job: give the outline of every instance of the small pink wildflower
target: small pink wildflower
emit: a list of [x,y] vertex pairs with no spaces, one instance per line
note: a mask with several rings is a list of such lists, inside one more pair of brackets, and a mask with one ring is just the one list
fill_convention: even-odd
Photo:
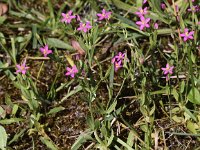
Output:
[[121,62],[122,63],[121,59],[120,61],[116,62],[115,61],[115,66],[114,67],[115,71],[119,71],[117,70],[120,69],[122,66]]
[[184,37],[184,41],[187,41],[189,39],[193,39],[194,31],[189,32],[188,28],[185,28],[184,31],[185,32],[179,35],[182,37]]
[[48,45],[44,45],[46,46],[40,48],[40,51],[43,53],[44,57],[47,57],[47,55],[53,53],[51,52],[53,51],[48,49]]
[[147,12],[147,8],[146,6],[143,10],[141,7],[138,9],[140,11],[134,13],[140,17],[145,15],[149,12]]
[[86,33],[88,30],[92,28],[92,27],[89,21],[87,21],[86,24],[81,22],[80,21],[80,25],[78,29],[76,30],[81,31],[82,31]]
[[63,13],[61,14],[63,18],[62,18],[61,22],[64,22],[69,24],[70,23],[72,19],[76,18],[77,17],[72,15],[72,11],[70,10],[67,14]]
[[143,3],[144,4],[148,1],[146,0],[144,0]]
[[30,68],[26,66],[26,58],[23,63],[21,65],[17,64],[16,66],[17,68],[16,72],[17,74],[21,72],[22,74],[26,74],[27,69],[28,69]]
[[137,21],[136,24],[140,26],[140,30],[142,31],[145,27],[148,28],[151,26],[148,24],[150,20],[150,18],[146,18],[146,20],[142,15],[140,18],[141,21]]
[[154,23],[154,29],[158,29],[158,23]]
[[174,66],[169,67],[171,66],[167,63],[166,66],[166,68],[160,68],[164,71],[164,75],[173,74],[173,70]]
[[113,64],[117,61],[117,62],[122,61],[123,61],[124,57],[125,57],[125,53],[123,53],[119,52],[118,55],[114,56],[111,61],[112,65]]
[[161,3],[161,7],[164,11],[166,9],[166,5],[163,3]]
[[78,70],[75,64],[72,68],[68,67],[66,69],[67,71],[65,75],[68,76],[72,76],[70,77],[74,78],[76,73],[78,73]]
[[99,20],[108,19],[110,18],[112,12],[108,12],[110,11],[106,12],[105,8],[104,10],[103,8],[102,13],[98,13],[97,15],[99,18]]
[[173,74],[173,72],[174,66],[170,66],[167,62],[166,67],[167,68],[160,68],[164,71],[164,75],[166,75],[166,79],[168,82],[169,78],[169,75]]
[[123,53],[119,52],[118,55],[117,55],[114,57],[118,60],[117,61],[123,60],[125,56],[125,53]]
[[112,58],[111,63],[115,65],[114,66],[115,72],[119,70],[118,69],[122,67],[122,61],[124,61],[125,53],[119,52],[117,55]]
[[190,7],[192,8],[186,9],[190,12],[198,12],[200,9],[198,5],[196,5],[194,6]]

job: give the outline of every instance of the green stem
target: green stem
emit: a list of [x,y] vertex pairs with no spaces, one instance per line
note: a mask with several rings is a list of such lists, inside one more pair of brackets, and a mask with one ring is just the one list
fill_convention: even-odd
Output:
[[39,70],[38,75],[37,73],[37,77],[36,80],[37,78],[36,83],[37,85],[38,79],[39,77],[44,64],[44,61],[43,61]]

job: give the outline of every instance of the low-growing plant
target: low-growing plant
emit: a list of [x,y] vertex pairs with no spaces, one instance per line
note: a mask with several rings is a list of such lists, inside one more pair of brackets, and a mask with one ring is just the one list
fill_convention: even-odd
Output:
[[[135,1],[109,0],[95,1],[89,0],[65,1],[41,1],[41,7],[36,3],[37,9],[27,7],[28,2],[21,3],[17,1],[5,0],[9,7],[9,13],[5,16],[0,16],[0,23],[3,27],[0,31],[0,81],[2,81],[2,87],[6,88],[0,107],[0,149],[15,149],[19,141],[27,136],[32,140],[28,145],[34,149],[39,149],[38,145],[43,143],[46,149],[70,149],[74,150],[83,149],[118,150],[151,149],[199,149],[200,145],[199,138],[200,115],[199,111],[200,97],[200,51],[199,34],[200,22],[199,18],[200,0],[139,0]],[[63,130],[56,123],[64,111],[71,110],[73,106],[66,105],[68,101],[74,101],[78,99],[87,105],[87,112],[84,118],[86,125],[79,124],[82,130],[67,147],[62,145],[55,130],[54,125],[59,131]],[[8,129],[13,126],[20,129],[12,129],[14,133],[10,134]],[[12,87],[13,93],[7,92],[10,86]],[[4,78],[9,83],[3,84]],[[77,124],[73,124],[74,129]],[[35,4],[30,2],[33,7]],[[77,110],[76,106],[73,111]]]

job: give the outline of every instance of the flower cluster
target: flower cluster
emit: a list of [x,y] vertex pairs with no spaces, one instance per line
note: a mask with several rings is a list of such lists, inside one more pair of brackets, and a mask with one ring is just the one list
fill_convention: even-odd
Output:
[[160,68],[164,71],[164,75],[166,75],[166,79],[168,82],[169,78],[169,75],[173,74],[173,72],[174,66],[171,66],[167,63],[165,68]]
[[150,27],[149,22],[150,22],[150,18],[146,18],[144,17],[148,12],[147,13],[147,8],[146,6],[143,10],[140,6],[140,8],[138,8],[138,12],[135,12],[135,13],[140,19],[140,21],[137,21],[136,24],[140,26],[140,28],[141,32],[144,28],[149,28]]
[[115,71],[119,71],[117,70],[120,69],[122,66],[122,61],[124,60],[125,54],[126,53],[123,53],[119,52],[118,55],[117,55],[113,57],[111,62],[112,62],[113,65],[114,63],[114,67]]
[[[90,22],[88,21],[87,20],[84,24],[83,20],[82,22],[80,17],[81,16],[77,15],[76,16],[71,14],[74,13],[70,10],[69,12],[65,14],[66,13],[62,13],[62,17],[63,17],[61,20],[61,22],[65,22],[67,24],[71,23],[72,19],[76,19],[75,18],[81,23],[79,23],[79,27],[76,29],[79,31],[83,31],[85,33],[89,31],[92,27]],[[111,17],[111,13],[110,11],[106,11],[104,8],[102,11],[102,13],[97,13],[98,18],[99,16],[98,20],[109,19]]]

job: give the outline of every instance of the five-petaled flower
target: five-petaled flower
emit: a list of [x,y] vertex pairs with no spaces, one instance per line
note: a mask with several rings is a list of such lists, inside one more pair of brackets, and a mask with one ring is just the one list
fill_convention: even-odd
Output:
[[53,53],[51,52],[53,51],[48,49],[48,45],[44,45],[46,46],[40,48],[40,51],[43,53],[44,57],[47,57],[47,55]]
[[99,18],[99,20],[108,19],[110,18],[112,12],[108,12],[110,11],[106,12],[105,8],[104,10],[103,8],[102,13],[98,13],[97,15]]
[[76,16],[72,15],[72,11],[70,10],[67,14],[63,13],[62,12],[62,17],[63,17],[61,21],[62,22],[68,23],[69,24],[70,23],[72,19],[76,18]]
[[141,21],[137,21],[136,24],[140,26],[140,30],[142,31],[145,27],[148,28],[151,26],[148,24],[150,20],[150,18],[146,18],[146,20],[142,15],[140,18]]
[[147,12],[147,8],[146,6],[143,10],[141,7],[138,9],[140,11],[134,13],[140,17],[145,15],[149,12]]
[[26,66],[26,58],[23,63],[21,65],[17,64],[16,66],[17,68],[16,73],[19,73],[26,74],[27,69],[28,69],[30,68]]
[[72,68],[68,67],[66,69],[67,71],[65,75],[68,76],[72,76],[70,77],[74,78],[76,73],[78,73],[78,69],[77,69],[76,65],[72,65],[74,66]]
[[189,39],[193,39],[194,31],[189,32],[188,28],[185,28],[184,31],[185,32],[179,35],[182,37],[184,37],[184,39],[182,40],[187,41]]
[[168,81],[169,80],[169,76],[167,75],[171,74],[169,75],[173,74],[173,72],[174,66],[171,66],[167,63],[165,68],[161,68],[163,71],[164,75],[166,75],[166,80]]
[[80,22],[80,25],[78,29],[76,30],[81,31],[82,31],[86,33],[88,30],[92,28],[92,27],[89,21],[88,21],[85,23]]
[[200,7],[197,5],[193,6],[187,10],[190,12],[198,12],[200,9]]

